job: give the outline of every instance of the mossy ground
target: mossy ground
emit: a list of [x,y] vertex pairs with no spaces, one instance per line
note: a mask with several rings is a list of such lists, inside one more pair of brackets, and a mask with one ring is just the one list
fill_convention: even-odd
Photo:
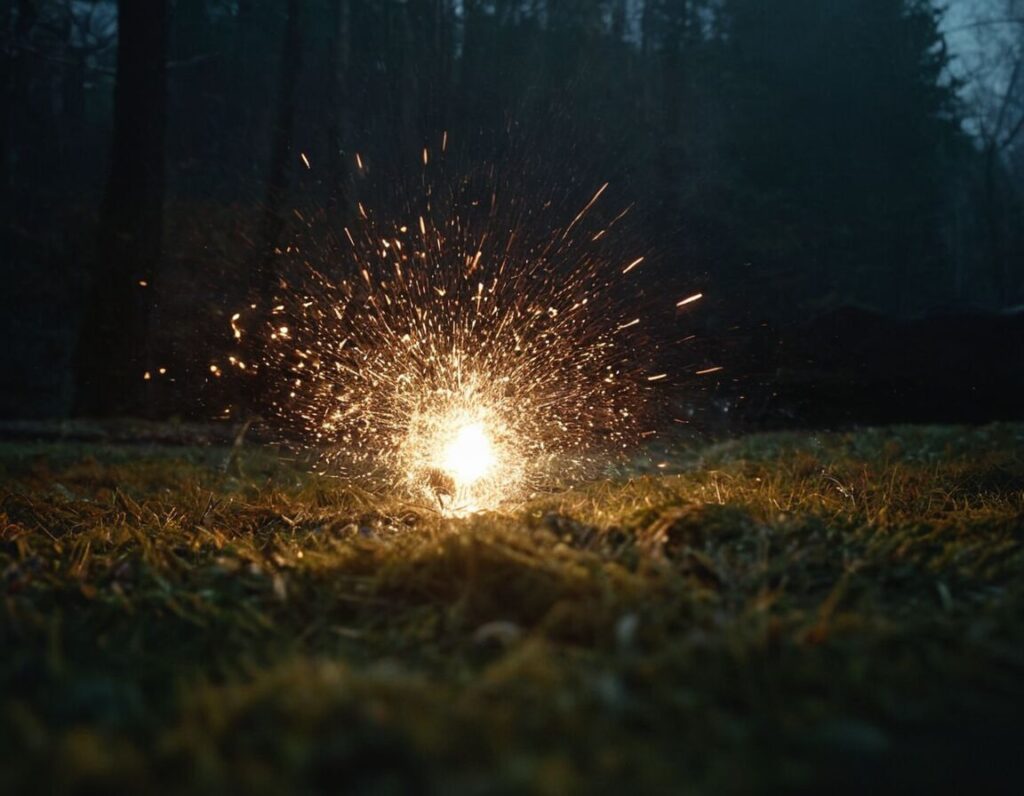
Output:
[[266,450],[248,453],[230,474],[220,467],[222,449],[0,444],[0,790],[436,793],[694,792],[863,790],[897,784],[918,792],[963,787],[975,792],[1019,787],[1024,695],[1024,426],[979,428],[899,428],[830,435],[777,434],[673,451],[666,458],[682,472],[591,484],[506,512],[448,521],[291,467]]

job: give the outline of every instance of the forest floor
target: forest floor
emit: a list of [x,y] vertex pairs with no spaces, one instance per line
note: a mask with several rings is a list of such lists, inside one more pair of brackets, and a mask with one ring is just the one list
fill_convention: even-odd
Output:
[[83,442],[0,443],[0,791],[477,793],[863,791],[885,785],[919,792],[1016,790],[1021,782],[1024,696],[1024,425],[977,428],[905,427],[837,434],[770,434],[668,452],[680,472],[589,484],[506,512],[448,521],[301,471],[266,449],[254,449],[225,472],[225,448]]

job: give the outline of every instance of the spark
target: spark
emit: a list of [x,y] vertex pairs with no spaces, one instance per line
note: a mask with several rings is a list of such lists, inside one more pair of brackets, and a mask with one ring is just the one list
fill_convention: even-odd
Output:
[[706,375],[724,370],[724,366],[718,366],[696,371],[695,375]]
[[703,298],[703,293],[697,293],[686,298],[676,303],[676,307],[682,307],[689,304],[693,303]]
[[564,240],[577,224],[582,220],[603,194],[610,184],[606,182],[595,194],[592,198],[567,227],[562,236]]
[[644,261],[645,257],[639,257],[628,265],[622,272],[623,274],[627,274],[642,263]]
[[300,152],[300,156],[307,169],[311,169],[311,165],[309,160],[307,156],[304,152]]
[[[260,300],[242,335],[239,312],[230,317],[233,338],[241,348],[226,360],[239,371],[260,375],[269,417],[277,429],[299,437],[324,455],[324,468],[389,487],[452,516],[496,508],[524,498],[550,483],[595,473],[644,437],[653,384],[669,374],[645,375],[651,358],[638,336],[641,325],[634,299],[618,278],[644,261],[641,256],[622,270],[624,241],[606,233],[611,224],[588,221],[588,214],[609,188],[606,182],[579,209],[539,196],[529,205],[494,188],[493,170],[481,169],[479,174],[461,175],[450,191],[427,185],[423,195],[403,196],[397,216],[357,204],[357,224],[341,226],[340,250],[315,254],[325,239],[308,223],[295,235],[313,234],[313,242],[293,241],[282,259],[274,294]],[[209,372],[220,378],[220,365],[212,364]]]

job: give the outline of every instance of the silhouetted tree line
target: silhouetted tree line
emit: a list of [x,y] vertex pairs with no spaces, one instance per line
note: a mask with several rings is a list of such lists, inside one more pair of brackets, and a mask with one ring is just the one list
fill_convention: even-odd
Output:
[[[1024,301],[1021,144],[1011,124],[1022,94],[1018,83],[993,141],[971,128],[935,3],[923,0],[213,0],[1,0],[0,13],[0,199],[5,299],[0,330],[12,343],[0,375],[1,412],[61,411],[75,394],[75,410],[88,414],[189,410],[187,382],[199,378],[236,302],[274,278],[272,261],[299,209],[314,207],[346,218],[375,188],[352,167],[358,150],[369,167],[416,162],[420,149],[447,131],[460,157],[529,158],[534,168],[579,185],[617,184],[623,206],[635,201],[661,262],[647,277],[654,292],[669,283],[709,285],[720,298],[714,318],[785,317],[853,303],[904,316],[950,305],[1002,310]],[[148,392],[174,378],[181,395],[156,404]]]

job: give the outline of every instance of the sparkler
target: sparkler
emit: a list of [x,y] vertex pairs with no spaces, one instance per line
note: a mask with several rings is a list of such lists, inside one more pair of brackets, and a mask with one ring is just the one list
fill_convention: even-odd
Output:
[[[253,352],[230,357],[231,365],[262,376],[271,389],[270,416],[326,452],[324,462],[333,470],[387,484],[452,516],[491,508],[525,497],[556,475],[561,481],[593,471],[610,452],[626,450],[644,431],[648,395],[666,375],[650,370],[651,350],[629,286],[646,257],[621,245],[612,233],[629,211],[609,217],[595,211],[608,186],[601,186],[582,207],[560,215],[554,198],[528,203],[523,196],[501,194],[492,168],[439,186],[431,182],[398,218],[378,219],[371,208],[358,204],[359,224],[343,228],[324,252],[295,243],[287,249],[273,297],[231,317],[232,336],[241,342],[244,327],[259,341]],[[441,159],[423,149],[423,169]]]

